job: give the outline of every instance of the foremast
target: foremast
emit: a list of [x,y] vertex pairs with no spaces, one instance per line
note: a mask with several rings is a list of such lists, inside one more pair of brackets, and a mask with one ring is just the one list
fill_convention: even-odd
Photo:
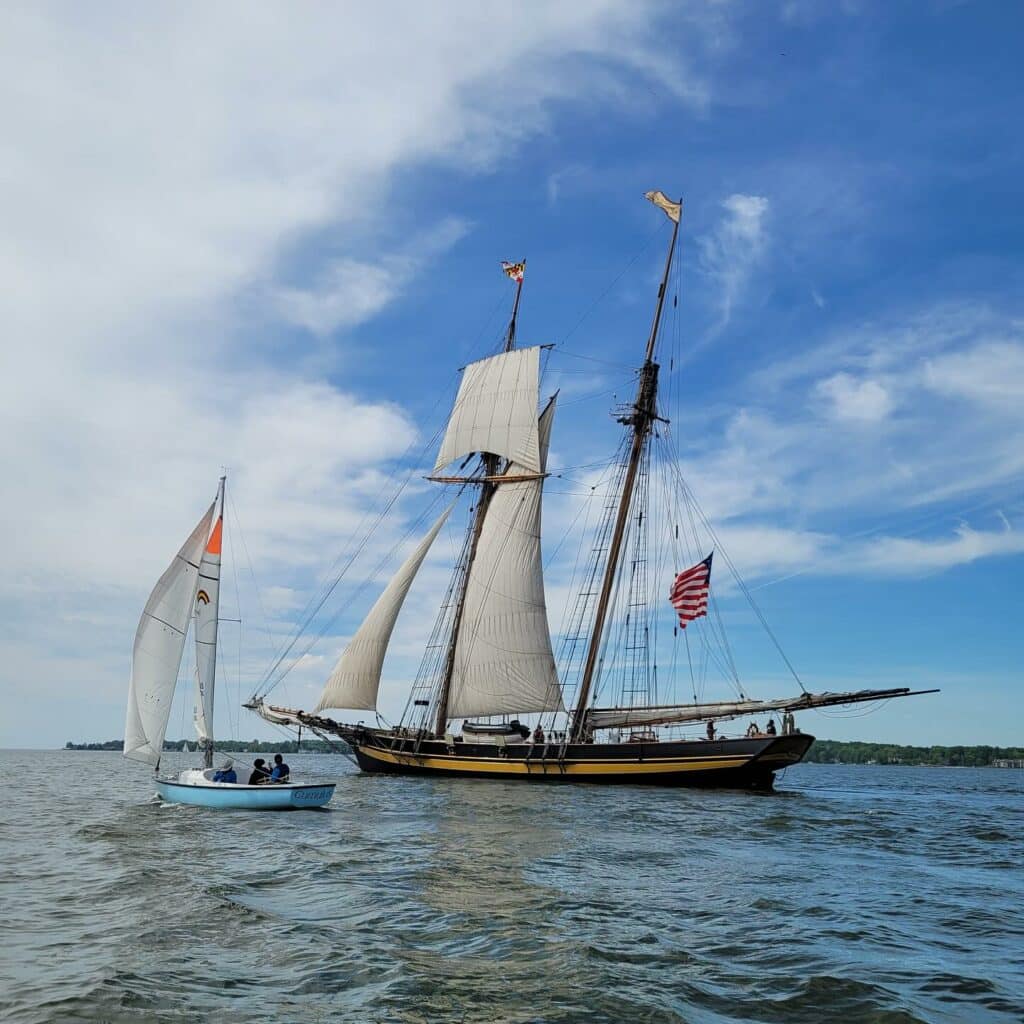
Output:
[[618,569],[638,473],[653,424],[657,419],[657,393],[659,366],[654,360],[661,317],[679,229],[681,202],[673,203],[660,192],[648,193],[646,197],[663,209],[673,224],[670,242],[643,364],[639,373],[637,393],[631,412],[619,420],[632,429],[632,439],[604,573],[571,726],[571,734],[576,741],[581,740],[585,731],[588,705],[597,671],[611,597]]
[[[476,506],[471,539],[460,581],[458,594],[439,689],[435,731],[439,737],[445,733],[447,724],[450,692],[455,665],[457,644],[465,608],[466,597],[472,566],[475,559],[488,509],[498,485],[495,481],[499,468],[499,456],[486,452],[481,454],[482,479],[479,485],[481,489]],[[501,350],[506,354],[514,349],[518,313],[525,274],[525,260],[517,264],[503,264],[506,273],[515,280],[517,285],[510,319]]]

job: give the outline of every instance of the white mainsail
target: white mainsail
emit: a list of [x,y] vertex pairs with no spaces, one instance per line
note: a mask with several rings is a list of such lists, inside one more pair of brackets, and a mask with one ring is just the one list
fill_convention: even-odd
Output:
[[196,596],[200,560],[208,539],[215,506],[213,502],[171,564],[161,577],[146,603],[135,637],[128,701],[124,747],[124,756],[157,766],[160,759],[188,625]]
[[207,745],[213,742],[213,707],[217,645],[223,516],[219,516],[200,561],[198,587],[196,597],[194,631],[196,650],[196,678],[197,690],[194,711],[194,725],[199,738]]
[[326,684],[314,712],[330,708],[375,710],[382,669],[389,641],[399,613],[412,583],[428,551],[451,511],[450,505],[438,519],[424,538],[399,569],[371,609],[343,653]]
[[[564,710],[552,648],[546,610],[541,552],[541,522],[542,478],[498,485],[488,507],[467,583],[451,681],[448,715],[451,719],[498,714]],[[539,471],[544,472],[555,404],[554,397],[541,415],[538,426]],[[529,468],[512,461],[505,475],[527,474]]]
[[496,454],[519,464],[521,472],[541,472],[537,418],[539,383],[539,346],[502,353],[473,363],[466,367],[435,466],[435,472],[454,461],[475,452]]

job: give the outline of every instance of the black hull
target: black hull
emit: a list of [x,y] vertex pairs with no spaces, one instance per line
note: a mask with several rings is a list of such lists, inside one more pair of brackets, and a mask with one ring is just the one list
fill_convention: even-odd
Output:
[[651,743],[583,744],[536,746],[525,744],[504,745],[464,742],[450,744],[434,739],[420,739],[361,729],[344,736],[354,750],[361,770],[373,774],[474,778],[529,782],[578,783],[736,789],[767,791],[772,788],[775,772],[802,760],[815,738],[805,734],[747,739]]

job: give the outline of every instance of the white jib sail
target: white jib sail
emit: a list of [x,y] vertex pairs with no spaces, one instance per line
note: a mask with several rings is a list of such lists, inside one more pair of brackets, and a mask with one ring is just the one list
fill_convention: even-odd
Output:
[[[541,552],[541,517],[542,479],[498,485],[487,510],[467,585],[453,668],[448,709],[449,719],[491,715],[564,710],[552,648],[546,610]],[[540,472],[545,467],[555,399],[551,400],[539,419]],[[508,467],[507,475],[523,474],[528,469],[514,462]]]
[[215,505],[211,505],[158,583],[146,603],[135,638],[128,701],[124,748],[125,756],[157,766],[160,759],[188,625],[197,591],[199,563],[208,538]]
[[412,583],[428,551],[451,511],[450,505],[434,524],[428,533],[399,569],[371,609],[343,653],[326,684],[314,712],[319,712],[327,708],[375,710],[382,669],[389,641],[399,613]]
[[194,710],[194,725],[200,740],[213,742],[213,708],[218,630],[219,598],[223,520],[221,516],[215,525],[200,562],[198,587],[196,595],[194,633],[196,648],[196,700]]
[[454,461],[475,452],[496,454],[520,465],[520,472],[541,472],[536,409],[539,390],[539,347],[514,350],[472,363],[466,367],[435,466],[435,472]]

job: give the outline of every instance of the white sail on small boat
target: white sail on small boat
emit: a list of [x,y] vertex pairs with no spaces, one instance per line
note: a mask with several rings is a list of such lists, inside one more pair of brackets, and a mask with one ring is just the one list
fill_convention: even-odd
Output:
[[[305,784],[289,783],[252,785],[215,779],[222,772],[213,770],[213,720],[221,554],[226,480],[222,476],[215,499],[157,583],[143,610],[134,644],[125,733],[124,756],[153,766],[158,797],[166,801],[218,808],[255,809],[286,809],[324,806],[333,796],[334,784]],[[163,746],[190,620],[194,620],[197,691],[194,722],[204,751],[204,768],[184,770],[174,778],[159,776]]]

